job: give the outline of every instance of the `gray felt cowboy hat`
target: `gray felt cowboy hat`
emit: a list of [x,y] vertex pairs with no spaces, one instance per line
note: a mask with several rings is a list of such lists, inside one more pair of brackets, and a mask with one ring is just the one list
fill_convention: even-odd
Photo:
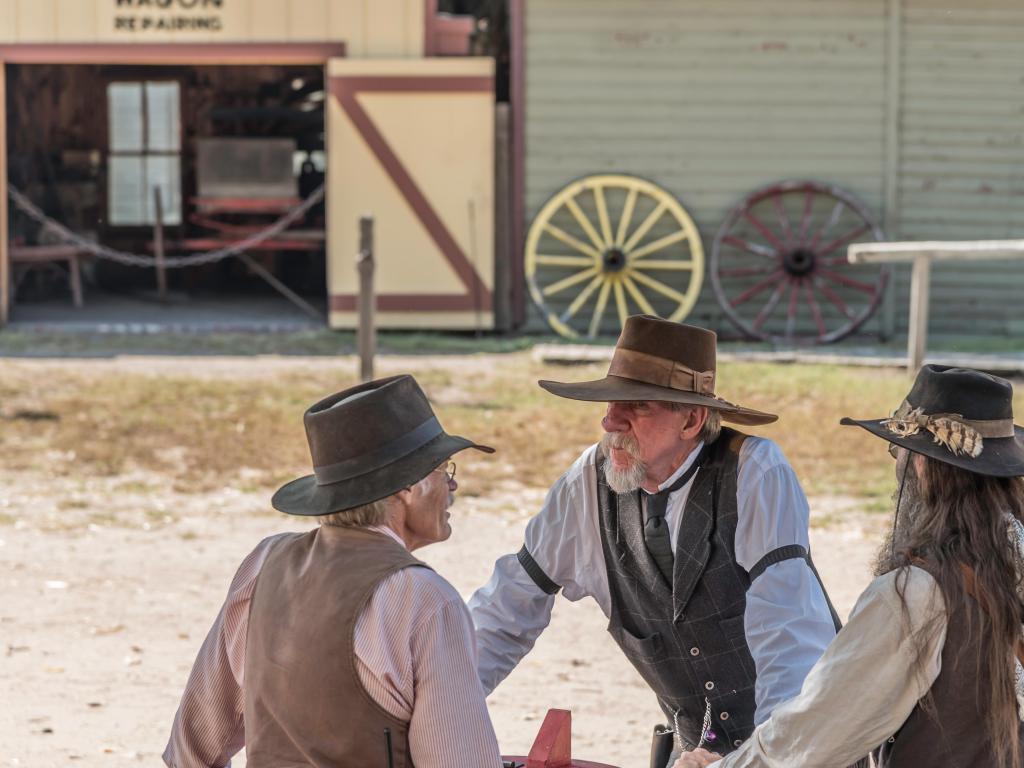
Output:
[[555,395],[575,400],[605,402],[650,400],[667,401],[703,406],[719,411],[723,420],[743,425],[760,425],[776,421],[778,416],[743,407],[715,396],[716,360],[716,334],[709,330],[645,315],[635,315],[627,318],[615,348],[608,373],[603,379],[574,383],[565,383],[543,380],[538,382],[541,387]]
[[470,448],[493,454],[494,449],[445,432],[420,387],[412,376],[402,375],[364,383],[330,396],[310,407],[303,417],[315,473],[287,483],[273,495],[272,504],[276,510],[295,515],[318,516],[346,510],[387,497],[418,482],[457,452]]
[[909,394],[892,416],[885,419],[861,420],[842,418],[841,424],[858,426],[891,443],[942,462],[983,475],[999,477],[1024,476],[1024,428],[1014,425],[1012,406],[1013,391],[1010,381],[972,369],[925,364],[920,370]]

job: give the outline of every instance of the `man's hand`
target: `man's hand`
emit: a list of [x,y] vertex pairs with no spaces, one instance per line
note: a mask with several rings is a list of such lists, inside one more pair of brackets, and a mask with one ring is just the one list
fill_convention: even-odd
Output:
[[722,759],[722,755],[699,748],[691,752],[684,753],[676,762],[673,768],[703,768]]

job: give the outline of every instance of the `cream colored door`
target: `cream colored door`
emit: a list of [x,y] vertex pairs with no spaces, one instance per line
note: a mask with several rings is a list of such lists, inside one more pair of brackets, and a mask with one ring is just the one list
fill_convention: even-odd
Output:
[[332,59],[328,65],[328,273],[330,325],[343,329],[357,324],[357,280],[358,218],[367,213],[374,215],[376,319],[380,327],[449,329],[492,328],[494,181],[494,122],[493,62],[489,59],[456,58],[448,59],[366,60]]

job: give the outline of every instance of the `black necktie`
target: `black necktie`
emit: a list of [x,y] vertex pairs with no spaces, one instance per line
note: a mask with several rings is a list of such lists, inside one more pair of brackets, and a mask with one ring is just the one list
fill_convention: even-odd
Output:
[[647,548],[667,582],[671,585],[672,579],[674,559],[668,527],[665,517],[669,495],[680,489],[693,477],[700,465],[702,456],[698,456],[691,465],[670,487],[653,494],[648,494],[645,514],[644,537]]

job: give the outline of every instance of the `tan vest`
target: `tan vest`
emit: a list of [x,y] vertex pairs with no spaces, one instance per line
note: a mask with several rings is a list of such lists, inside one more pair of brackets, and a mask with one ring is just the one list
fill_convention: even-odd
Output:
[[395,718],[373,700],[359,681],[354,650],[354,631],[357,619],[379,582],[403,567],[425,566],[389,536],[364,530],[323,526],[309,533],[287,536],[274,545],[259,575],[250,608],[244,674],[246,751],[248,768],[388,768],[386,731],[390,733],[393,768],[412,768],[407,739],[408,723]]

